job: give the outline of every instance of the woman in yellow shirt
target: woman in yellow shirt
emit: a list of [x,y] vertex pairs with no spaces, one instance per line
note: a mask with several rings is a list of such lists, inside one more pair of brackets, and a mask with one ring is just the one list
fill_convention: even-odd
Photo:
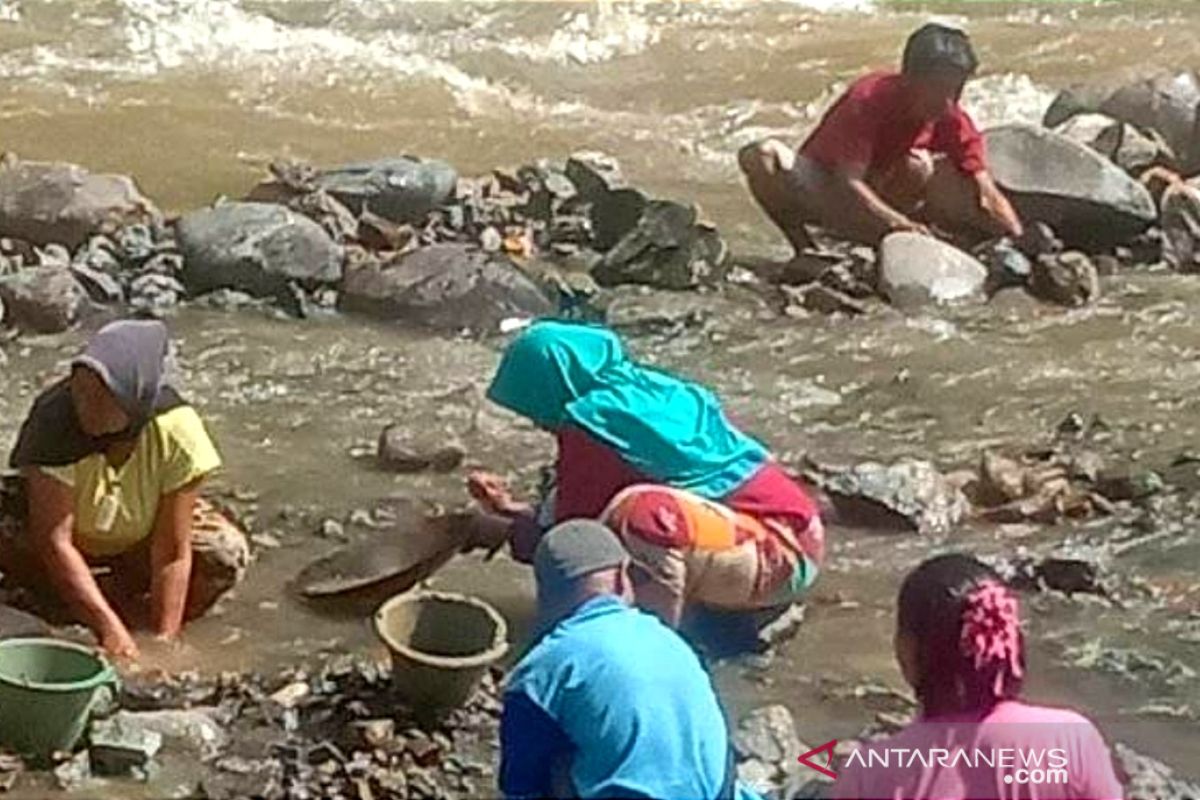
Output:
[[[10,463],[22,472],[28,504],[26,533],[6,549],[24,552],[25,574],[16,576],[27,584],[48,583],[113,656],[135,659],[139,654],[128,623],[116,609],[149,595],[149,624],[160,638],[175,639],[186,620],[200,614],[242,577],[249,557],[245,535],[198,496],[202,481],[221,465],[220,458],[196,411],[164,380],[169,335],[161,322],[128,320],[109,324],[94,335],[81,355],[72,361],[70,375],[40,394],[22,427]],[[100,586],[91,568],[109,567],[113,585]]]

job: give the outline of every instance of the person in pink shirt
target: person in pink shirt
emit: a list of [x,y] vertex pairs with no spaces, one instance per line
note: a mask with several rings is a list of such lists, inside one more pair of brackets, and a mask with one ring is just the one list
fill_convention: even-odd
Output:
[[849,755],[830,796],[844,800],[994,800],[1018,798],[1033,800],[1119,800],[1124,796],[1107,745],[1092,721],[1074,711],[1030,704],[1020,699],[1027,664],[1017,596],[989,567],[969,555],[951,554],[927,560],[906,577],[899,595],[895,653],[904,678],[913,688],[920,704],[920,716],[905,729],[888,738],[863,744]]

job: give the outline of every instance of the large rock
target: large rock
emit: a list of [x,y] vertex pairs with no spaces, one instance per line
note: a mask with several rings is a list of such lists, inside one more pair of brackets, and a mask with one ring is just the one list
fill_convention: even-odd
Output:
[[1060,93],[1047,110],[1043,123],[1053,128],[1078,113],[1099,112],[1145,131],[1156,131],[1175,154],[1175,167],[1190,174],[1200,168],[1200,130],[1197,126],[1197,113],[1200,108],[1200,79],[1195,71],[1188,70],[1172,73],[1164,73],[1122,85],[1113,86],[1095,85],[1073,86]]
[[86,293],[69,269],[57,267],[38,267],[26,269],[11,275],[0,277],[0,301],[6,308],[6,323],[10,326],[33,333],[51,334],[67,330],[77,321],[86,303]]
[[271,203],[225,203],[186,215],[177,223],[177,236],[184,258],[181,279],[190,293],[199,294],[222,288],[236,289],[258,297],[285,297],[291,281],[307,286],[335,283],[341,278],[343,251],[316,222],[283,207]]
[[776,790],[791,776],[802,770],[796,759],[809,749],[797,736],[794,720],[789,710],[781,705],[773,705],[754,710],[744,717],[732,735],[732,742],[738,761],[738,779],[760,793],[769,794]]
[[990,129],[985,135],[991,168],[997,181],[1008,193],[1023,219],[1048,223],[1067,242],[1079,245],[1100,245],[1124,241],[1144,231],[1158,216],[1153,200],[1146,188],[1092,149],[1052,131],[1024,124],[1013,124]]
[[916,233],[898,232],[886,236],[880,245],[879,260],[879,278],[880,290],[892,304],[903,307],[913,307],[932,303],[943,304],[983,298],[984,287],[988,277],[988,271],[979,261],[961,250],[931,237]]
[[356,214],[360,214],[366,209],[393,222],[419,222],[432,210],[440,206],[453,196],[457,181],[457,174],[453,167],[442,161],[402,157],[351,164],[318,172],[313,181],[316,187],[327,192]]
[[1170,185],[1162,195],[1160,224],[1163,232],[1163,259],[1177,271],[1189,273],[1200,272],[1200,188],[1192,184],[1179,182]]
[[939,535],[949,533],[963,520],[970,508],[968,500],[960,488],[947,479],[930,462],[911,459],[903,459],[891,465],[869,462],[848,466],[820,464],[809,459],[805,473],[809,480],[827,493],[833,503],[837,518],[842,524],[885,529],[914,531],[922,534]]
[[82,244],[94,233],[109,232],[127,223],[151,220],[159,213],[151,201],[142,195],[133,180],[125,176],[91,173],[76,164],[15,161],[0,167],[0,235],[26,240],[37,245],[57,243],[73,249]]
[[593,271],[593,276],[601,286],[636,284],[674,290],[686,290],[716,283],[724,277],[729,248],[714,227],[698,221],[697,207],[663,200],[650,200],[645,203],[632,228],[617,240]]
[[473,246],[460,244],[436,244],[387,262],[371,261],[349,268],[344,281],[340,300],[342,308],[385,319],[411,323],[447,332],[468,331],[482,333],[497,333],[503,321],[514,318],[534,318],[553,313],[556,309],[538,287],[505,256],[485,252]]
[[1163,163],[1174,163],[1175,157],[1168,145],[1154,132],[1147,134],[1130,125],[1103,114],[1088,113],[1073,117],[1054,130],[1059,133],[1098,152],[1131,175],[1138,175],[1148,168]]

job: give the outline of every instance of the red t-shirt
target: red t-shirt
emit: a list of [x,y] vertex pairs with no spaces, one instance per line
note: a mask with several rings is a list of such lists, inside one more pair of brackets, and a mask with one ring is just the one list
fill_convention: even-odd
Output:
[[[578,518],[598,518],[616,494],[631,485],[658,482],[634,470],[613,451],[577,428],[566,427],[557,432],[558,456],[556,468],[555,518],[558,522]],[[816,505],[803,489],[774,462],[767,462],[740,487],[720,501],[734,510],[758,518],[776,518],[787,522],[800,535],[819,512]],[[822,543],[808,542],[802,538],[801,543],[810,557],[819,562],[823,555]]]
[[909,104],[900,74],[879,72],[860,78],[835,102],[800,149],[800,153],[828,168],[843,166],[865,167],[868,174],[881,174],[915,148],[946,154],[964,174],[973,175],[986,168],[985,151],[983,139],[970,117],[957,102],[945,116],[931,121],[912,121],[908,115]]

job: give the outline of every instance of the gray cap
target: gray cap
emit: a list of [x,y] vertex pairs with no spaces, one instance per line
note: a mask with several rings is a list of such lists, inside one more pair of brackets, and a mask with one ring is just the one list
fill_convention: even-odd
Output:
[[617,536],[605,525],[591,519],[577,519],[561,523],[550,530],[542,538],[535,552],[533,563],[537,584],[543,589],[560,589],[572,582],[592,572],[621,566],[628,561],[628,554]]

